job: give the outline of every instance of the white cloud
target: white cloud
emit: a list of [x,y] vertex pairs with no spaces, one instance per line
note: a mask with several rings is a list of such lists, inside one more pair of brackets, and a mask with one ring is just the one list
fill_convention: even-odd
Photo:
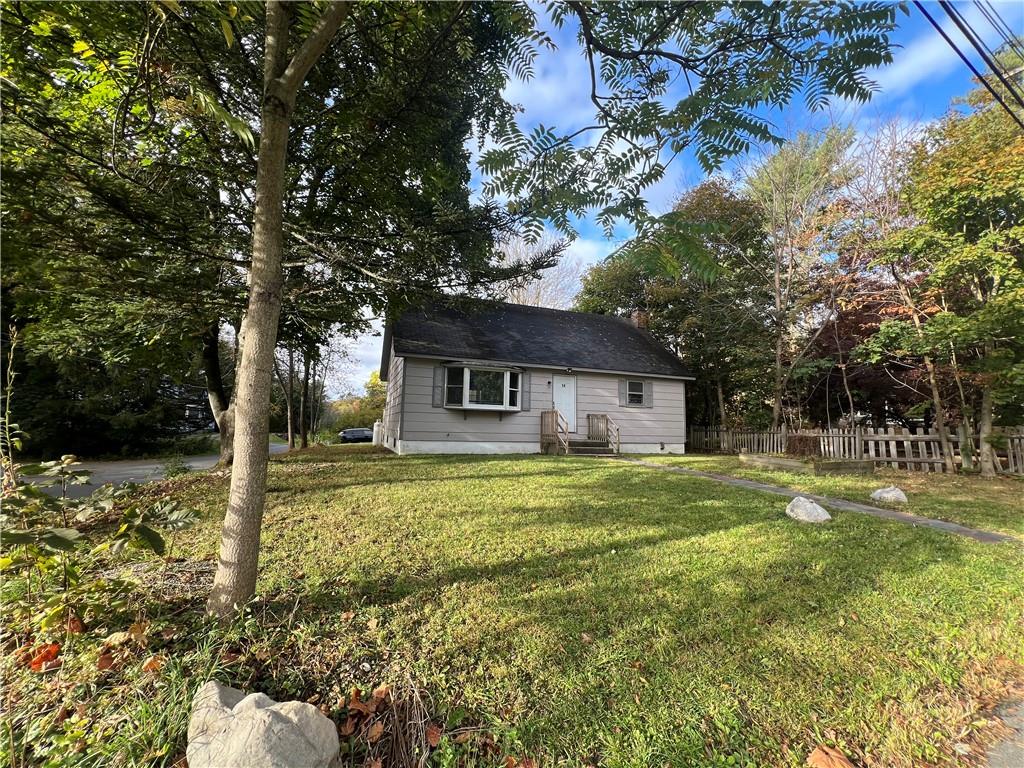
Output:
[[618,243],[611,240],[587,238],[577,238],[568,246],[563,258],[574,259],[588,267],[593,265],[602,260],[618,247]]
[[379,370],[381,360],[383,323],[380,319],[373,319],[370,330],[345,342],[344,347],[347,356],[343,363],[336,381],[331,381],[331,397],[338,397],[349,392],[363,394],[365,385],[374,370]]
[[[898,96],[927,81],[933,81],[947,74],[963,64],[956,53],[934,28],[929,27],[928,31],[915,39],[895,55],[893,63],[877,71],[873,76],[881,88],[882,97]],[[978,57],[969,55],[974,50],[949,18],[942,13],[939,5],[931,5],[928,10],[955,43],[974,61]],[[983,35],[993,32],[975,5],[962,12],[968,24],[976,29]]]

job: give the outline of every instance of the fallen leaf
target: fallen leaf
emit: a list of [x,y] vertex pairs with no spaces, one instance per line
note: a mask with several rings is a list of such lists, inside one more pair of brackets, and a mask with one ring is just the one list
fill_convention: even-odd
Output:
[[121,631],[110,634],[104,641],[104,645],[111,647],[121,645],[127,642],[131,639],[130,632]]
[[847,758],[843,753],[833,748],[819,744],[812,752],[807,759],[806,764],[812,768],[854,768],[853,764]]
[[128,633],[131,639],[133,640],[141,646],[145,646],[148,642],[148,637],[147,630],[150,623],[143,621],[133,623],[129,628]]
[[367,763],[367,768],[383,768],[383,762],[381,758],[376,758]]
[[536,768],[537,764],[536,761],[531,758],[527,757],[522,759],[519,764],[521,768]]
[[115,661],[111,653],[102,653],[97,661],[97,669],[101,671],[111,669]]
[[465,731],[455,736],[453,740],[457,744],[464,744],[470,740],[473,736],[473,733],[470,731]]
[[84,625],[81,619],[74,615],[70,615],[67,620],[66,629],[69,634],[78,634],[84,631]]
[[226,650],[221,653],[220,658],[221,662],[226,665],[235,663],[240,659],[240,654],[236,652],[228,650]]
[[381,701],[386,701],[390,694],[391,688],[386,684],[382,684],[373,690],[372,697]]
[[47,665],[56,660],[60,652],[60,645],[56,643],[50,643],[37,648],[30,661],[30,668],[36,672],[40,672],[49,667]]
[[63,723],[70,715],[70,710],[65,706],[61,706],[57,713],[55,715],[55,724],[59,725]]
[[343,621],[351,621],[355,616],[355,611],[346,611],[341,614],[340,617]]
[[142,664],[142,672],[155,674],[161,669],[165,662],[164,657],[157,655],[152,655]]
[[367,628],[371,630],[376,630],[379,624],[379,620],[376,618],[371,618],[367,623]]
[[593,642],[593,637],[588,633],[584,632],[580,634],[583,642],[589,644]]
[[353,686],[347,706],[349,710],[359,712],[363,714],[370,715],[374,713],[379,702],[372,700],[364,703],[361,698],[361,691],[357,688]]
[[367,734],[368,741],[372,744],[377,742],[383,736],[384,730],[384,725],[380,722],[375,722],[370,727]]
[[425,730],[425,736],[428,743],[431,748],[436,748],[440,741],[443,731],[439,725],[431,722],[427,726]]
[[355,731],[357,723],[355,717],[349,716],[344,723],[340,726],[339,731],[342,736],[351,736]]

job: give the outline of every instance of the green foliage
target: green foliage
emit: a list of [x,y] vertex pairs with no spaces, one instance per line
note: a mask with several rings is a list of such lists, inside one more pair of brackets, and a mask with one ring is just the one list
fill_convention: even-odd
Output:
[[1007,114],[982,104],[971,114],[953,112],[934,125],[913,151],[909,171],[908,200],[919,224],[893,233],[877,262],[898,274],[920,276],[906,279],[916,304],[926,308],[920,331],[905,322],[884,322],[877,335],[862,347],[869,359],[876,360],[886,353],[898,357],[927,356],[940,360],[957,359],[965,368],[974,387],[989,389],[1010,420],[1021,414],[1024,373],[1024,233],[1024,137]]
[[163,469],[163,475],[167,478],[173,478],[189,472],[191,468],[185,461],[183,456],[179,455],[173,455],[164,462]]
[[365,386],[366,395],[361,397],[349,397],[335,402],[331,404],[334,419],[331,430],[334,434],[344,429],[360,427],[365,428],[371,428],[376,421],[382,419],[386,396],[386,383],[380,380],[379,372],[375,370],[371,374]]
[[[663,3],[630,2],[613,4],[581,3],[552,4],[548,10],[557,25],[580,24],[580,42],[591,69],[592,123],[571,133],[540,125],[527,135],[513,121],[499,122],[495,138],[498,146],[483,153],[481,167],[489,175],[484,192],[513,198],[513,209],[527,217],[527,232],[539,232],[542,220],[549,219],[562,231],[573,232],[570,217],[591,208],[610,237],[617,221],[629,221],[644,233],[651,223],[641,191],[662,178],[669,162],[678,153],[691,149],[707,172],[715,171],[724,160],[758,144],[780,141],[771,123],[754,113],[759,106],[783,107],[803,94],[810,109],[821,108],[832,95],[865,102],[876,88],[864,71],[892,60],[888,35],[895,28],[897,7],[887,3],[781,5],[777,4]],[[666,247],[689,240],[671,216],[660,222]],[[685,77],[688,88],[680,98],[674,88]]]
[[[159,501],[149,506],[133,501],[134,485],[107,485],[82,498],[68,498],[68,487],[89,484],[90,472],[80,469],[74,455],[63,455],[60,460],[16,466],[14,483],[3,491],[3,512],[0,516],[0,571],[7,577],[20,573],[27,588],[18,600],[7,602],[16,621],[27,621],[45,635],[61,628],[67,620],[112,609],[106,602],[123,590],[123,584],[96,574],[103,553],[120,554],[130,547],[163,555],[167,545],[158,528],[174,533],[196,522],[195,512],[181,508],[175,501]],[[123,510],[116,528],[99,542],[83,533],[83,528],[103,528],[109,515],[119,509]],[[22,475],[34,478],[32,482],[22,481]],[[60,492],[48,494],[47,485]]]
[[755,425],[762,418],[770,351],[769,322],[765,308],[771,301],[764,289],[764,274],[770,267],[763,229],[763,219],[758,207],[722,180],[712,178],[691,190],[678,201],[671,215],[686,231],[685,239],[664,239],[659,235],[635,240],[586,273],[577,302],[578,310],[627,316],[638,309],[648,314],[651,332],[670,348],[677,350],[692,369],[700,373],[699,380],[690,390],[689,415],[692,423],[717,423],[722,419],[717,400],[717,386],[722,385],[728,420]]

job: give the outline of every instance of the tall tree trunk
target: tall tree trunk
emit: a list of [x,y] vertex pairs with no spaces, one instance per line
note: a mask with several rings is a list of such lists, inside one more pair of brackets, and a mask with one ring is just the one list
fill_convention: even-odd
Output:
[[772,429],[778,429],[782,419],[782,404],[784,385],[783,361],[784,341],[780,330],[776,340],[774,379],[774,394],[772,416]]
[[310,363],[311,353],[308,347],[303,354],[303,379],[299,399],[299,419],[300,447],[305,450],[309,445],[308,435],[309,431],[308,419],[309,397],[310,369]]
[[[953,453],[952,443],[949,437],[944,404],[938,384],[938,379],[934,362],[931,356],[925,355],[924,360],[929,382],[932,400],[935,410],[935,426],[939,437],[944,466],[949,473],[956,473],[956,468]],[[918,339],[924,338],[920,313],[905,281],[901,280],[894,265],[890,270],[898,282],[898,289],[906,307],[910,310]]]
[[235,443],[229,499],[222,530],[218,566],[206,610],[224,620],[255,592],[269,450],[269,411],[277,333],[282,297],[283,201],[289,127],[297,91],[348,13],[348,3],[336,2],[329,5],[293,58],[288,59],[289,27],[288,12],[279,0],[269,0],[266,6],[267,30],[265,40],[264,87],[261,120],[248,306],[241,333],[241,359],[235,389]]
[[945,407],[938,384],[938,378],[933,360],[927,355],[924,360],[928,375],[932,399],[935,407],[935,426],[938,433],[945,467],[948,472],[955,473],[956,469],[953,453],[952,443],[949,436],[945,413]]
[[997,457],[991,442],[993,434],[993,407],[991,387],[987,385],[982,388],[980,412],[978,420],[979,430],[979,460],[982,477],[996,477],[998,470]]
[[219,346],[219,323],[215,322],[208,328],[203,337],[202,359],[209,403],[218,429],[219,437],[219,456],[218,465],[225,467],[232,465],[233,455],[234,427],[234,407],[224,385],[221,369]]
[[288,378],[285,390],[287,409],[287,435],[288,451],[295,450],[294,404],[294,386],[295,376],[294,353],[293,347],[289,344],[287,352],[288,356]]
[[719,377],[716,381],[717,399],[720,417],[720,424],[724,429],[726,425],[726,414],[723,389],[721,380]]

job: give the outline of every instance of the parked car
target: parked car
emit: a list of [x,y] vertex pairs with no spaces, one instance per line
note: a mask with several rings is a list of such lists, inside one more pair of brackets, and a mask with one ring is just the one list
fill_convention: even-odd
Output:
[[366,428],[352,428],[343,430],[339,433],[339,437],[342,443],[372,442],[373,438],[373,430]]

